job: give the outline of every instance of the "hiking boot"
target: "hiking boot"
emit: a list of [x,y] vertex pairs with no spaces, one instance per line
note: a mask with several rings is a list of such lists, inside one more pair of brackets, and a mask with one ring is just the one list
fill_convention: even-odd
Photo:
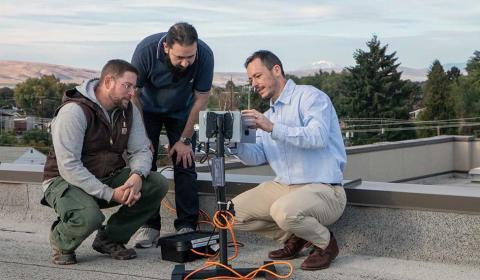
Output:
[[132,259],[137,257],[135,250],[131,248],[127,249],[123,243],[115,242],[108,238],[104,229],[99,229],[91,247],[98,252],[109,255],[113,258],[119,260],[125,260]]
[[59,247],[53,239],[52,231],[51,233],[50,231],[49,238],[50,243],[52,250],[52,261],[54,264],[61,265],[68,265],[75,264],[77,263],[76,256],[74,251],[70,252],[65,251],[59,248]]
[[314,248],[309,255],[301,265],[301,269],[306,270],[317,270],[324,269],[328,268],[333,260],[338,256],[339,250],[336,240],[331,231],[330,233],[330,241],[326,249],[322,249],[316,246]]
[[160,231],[150,227],[142,226],[138,231],[137,235],[135,236],[134,243],[136,248],[149,248],[153,246],[153,245],[158,239],[160,235]]
[[275,260],[288,260],[296,258],[299,252],[305,247],[310,245],[310,243],[305,240],[295,236],[296,235],[292,235],[284,244],[284,248],[275,250],[270,252],[268,255],[269,258]]

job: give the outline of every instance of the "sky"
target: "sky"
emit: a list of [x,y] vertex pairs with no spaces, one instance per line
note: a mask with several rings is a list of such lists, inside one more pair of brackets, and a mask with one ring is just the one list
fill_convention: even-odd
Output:
[[42,62],[99,70],[108,59],[117,58],[130,60],[135,47],[143,38],[152,34],[165,31],[176,22],[185,21],[195,25],[200,38],[208,44],[215,54],[215,72],[242,72],[244,59],[258,49],[269,49],[279,56],[286,70],[299,70],[319,61],[327,61],[343,66],[354,65],[353,53],[358,49],[367,49],[365,44],[375,34],[383,44],[388,44],[389,53],[395,51],[402,66],[427,69],[436,58],[443,63],[465,63],[480,46],[480,1],[446,0],[321,1],[305,0],[286,1],[262,0],[188,0],[182,1],[164,0],[160,1],[148,0],[78,0],[74,1],[56,0],[0,0],[0,59]]

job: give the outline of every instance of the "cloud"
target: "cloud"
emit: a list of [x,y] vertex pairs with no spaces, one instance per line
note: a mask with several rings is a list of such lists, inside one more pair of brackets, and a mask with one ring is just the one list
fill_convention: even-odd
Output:
[[[280,0],[244,0],[240,1],[224,0],[184,0],[180,1],[168,0],[157,1],[143,0],[106,0],[98,1],[88,0],[76,1],[52,0],[31,1],[23,0],[1,0],[0,5],[0,34],[10,45],[0,44],[0,56],[4,58],[29,57],[51,59],[58,63],[86,66],[99,60],[101,65],[110,54],[129,58],[136,43],[148,35],[167,30],[174,22],[187,21],[196,27],[200,37],[212,45],[216,54],[216,69],[226,70],[229,66],[242,70],[242,59],[252,51],[261,48],[267,48],[279,51],[293,69],[299,64],[305,64],[322,59],[344,64],[351,63],[353,50],[363,47],[372,34],[377,34],[379,38],[397,49],[409,66],[422,65],[430,61],[433,53],[437,57],[456,58],[455,61],[461,61],[461,57],[472,54],[469,49],[478,48],[480,35],[480,6],[477,1],[455,0],[352,1]],[[433,44],[437,47],[435,51],[428,50]],[[76,57],[71,59],[69,52],[74,53]]]

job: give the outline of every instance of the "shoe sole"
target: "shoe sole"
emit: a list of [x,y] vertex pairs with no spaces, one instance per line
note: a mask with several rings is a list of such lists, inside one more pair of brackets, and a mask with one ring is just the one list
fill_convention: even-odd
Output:
[[310,267],[304,268],[306,267],[301,267],[302,270],[311,271],[317,270],[321,270],[329,268],[330,265],[326,265],[328,266],[316,267]]
[[137,244],[139,243],[135,244],[134,248],[135,246],[135,248],[144,249],[153,247],[154,243],[148,244],[150,245],[144,244],[146,245],[142,244]]
[[299,254],[303,249],[308,248],[311,246],[312,246],[312,244],[311,242],[307,242],[295,255],[289,257],[281,258],[273,258],[269,256],[267,257],[273,260],[290,260],[295,259],[299,257]]
[[109,253],[104,251],[100,248],[92,246],[93,249],[98,252],[104,254],[108,255],[112,258],[118,260],[126,260],[133,259],[137,257],[137,255],[125,256],[115,256]]
[[275,258],[268,256],[269,259],[274,260],[290,260],[298,258],[300,256],[297,254],[289,257],[281,258]]
[[306,268],[301,266],[300,268],[303,270],[312,271],[317,270],[321,270],[326,269],[330,267],[330,265],[338,255],[338,253],[336,254],[330,258],[330,263],[328,265],[319,267],[306,267]]
[[77,262],[75,261],[58,261],[52,260],[52,263],[58,265],[70,265],[77,264]]

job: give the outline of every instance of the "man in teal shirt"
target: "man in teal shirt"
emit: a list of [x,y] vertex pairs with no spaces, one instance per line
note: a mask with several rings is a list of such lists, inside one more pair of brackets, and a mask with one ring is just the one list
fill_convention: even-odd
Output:
[[[195,169],[193,148],[194,144],[194,124],[198,122],[199,111],[205,109],[208,101],[208,94],[212,85],[214,60],[212,51],[207,44],[200,40],[194,27],[187,23],[182,22],[172,25],[168,31],[152,35],[142,40],[137,46],[132,58],[132,63],[139,71],[137,86],[141,89],[140,98],[143,108],[143,115],[147,133],[154,148],[154,153],[151,170],[157,170],[156,163],[160,132],[165,126],[170,148],[169,153],[172,159],[174,169],[175,195],[177,218],[174,222],[175,229],[180,233],[192,231],[196,229],[199,210],[197,176]],[[136,247],[150,247],[159,236],[160,224],[160,214],[155,214],[142,228],[136,238]]]

